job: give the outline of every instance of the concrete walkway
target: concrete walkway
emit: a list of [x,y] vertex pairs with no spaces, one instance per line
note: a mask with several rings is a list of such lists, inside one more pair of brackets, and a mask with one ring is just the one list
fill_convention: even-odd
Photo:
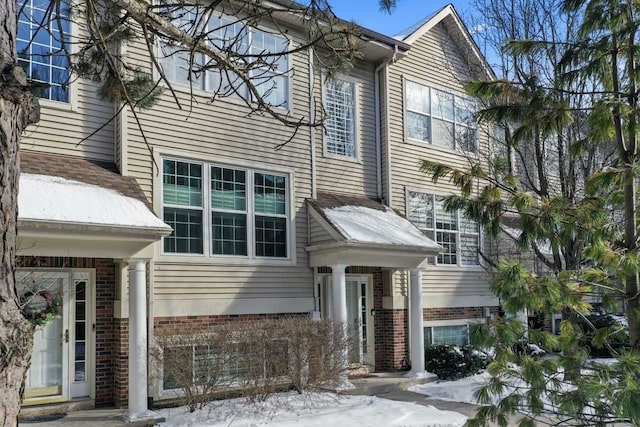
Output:
[[422,384],[434,381],[433,379],[422,379],[408,378],[403,375],[406,373],[397,373],[389,374],[384,373],[380,374],[375,374],[369,378],[357,379],[351,381],[357,388],[343,392],[342,394],[357,395],[368,395],[391,400],[416,403],[425,406],[432,406],[438,409],[458,412],[470,418],[474,417],[479,406],[467,403],[446,401],[437,399],[432,399],[427,396],[406,390],[413,385]]

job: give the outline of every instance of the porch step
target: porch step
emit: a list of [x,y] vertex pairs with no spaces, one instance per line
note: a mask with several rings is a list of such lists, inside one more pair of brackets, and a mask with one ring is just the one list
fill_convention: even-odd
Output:
[[23,405],[21,408],[19,416],[19,421],[26,422],[31,419],[42,418],[58,414],[65,414],[72,412],[92,409],[95,407],[95,403],[93,399],[85,398],[80,399],[74,399],[69,401],[56,403],[48,403],[37,405],[30,404],[29,406]]
[[128,423],[123,419],[127,410],[115,408],[98,409],[78,410],[73,412],[65,413],[59,412],[59,407],[53,412],[48,415],[33,415],[25,416],[21,414],[19,420],[19,424],[24,427],[84,427],[88,426],[95,427],[151,427],[166,420],[161,417],[141,420],[130,423]]

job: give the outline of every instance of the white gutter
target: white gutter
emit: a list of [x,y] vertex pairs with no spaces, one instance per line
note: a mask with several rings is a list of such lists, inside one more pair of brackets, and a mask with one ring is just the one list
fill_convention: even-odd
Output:
[[[308,71],[309,75],[309,117],[310,123],[314,123],[315,119],[315,99],[314,94],[315,80],[313,63],[314,51],[312,46],[309,49]],[[316,168],[316,149],[315,138],[316,130],[313,126],[309,128],[310,134],[310,145],[311,155],[310,159],[311,163],[311,197],[315,200],[317,197]]]

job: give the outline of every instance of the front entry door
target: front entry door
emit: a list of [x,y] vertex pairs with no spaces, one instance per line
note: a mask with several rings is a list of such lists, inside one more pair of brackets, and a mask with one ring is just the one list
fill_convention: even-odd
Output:
[[47,299],[60,302],[62,307],[58,316],[48,323],[36,328],[30,369],[27,374],[25,398],[38,403],[49,401],[61,401],[79,397],[89,397],[91,393],[90,380],[92,345],[92,299],[90,274],[86,272],[79,272],[43,270],[19,270],[16,274],[17,285],[22,295],[26,295],[30,302],[37,308],[40,303],[46,308]]
[[[349,354],[349,363],[366,364],[373,366],[374,362],[373,351],[373,324],[371,312],[373,305],[373,298],[368,276],[356,276],[346,275],[346,290],[347,320],[351,334],[351,344]],[[333,312],[331,295],[333,290],[331,286],[332,276],[325,276],[325,280],[321,282],[319,297],[321,310],[323,318],[331,318]]]

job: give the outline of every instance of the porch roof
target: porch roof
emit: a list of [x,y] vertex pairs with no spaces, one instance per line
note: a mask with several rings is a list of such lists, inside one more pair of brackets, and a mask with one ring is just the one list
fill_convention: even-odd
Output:
[[172,229],[154,214],[135,179],[118,174],[115,165],[68,157],[22,152],[18,202],[19,211],[18,220],[19,235],[23,241],[21,246],[31,248],[22,251],[37,255],[54,255],[61,249],[66,255],[76,251],[84,256],[96,256],[115,257],[132,255],[163,236],[171,233]]
[[332,240],[306,246],[312,267],[339,264],[371,266],[414,268],[422,264],[427,256],[436,255],[443,248],[427,237],[409,221],[394,210],[373,199],[365,197],[323,192],[318,192],[317,199],[307,199],[310,216],[318,222],[332,238]]

